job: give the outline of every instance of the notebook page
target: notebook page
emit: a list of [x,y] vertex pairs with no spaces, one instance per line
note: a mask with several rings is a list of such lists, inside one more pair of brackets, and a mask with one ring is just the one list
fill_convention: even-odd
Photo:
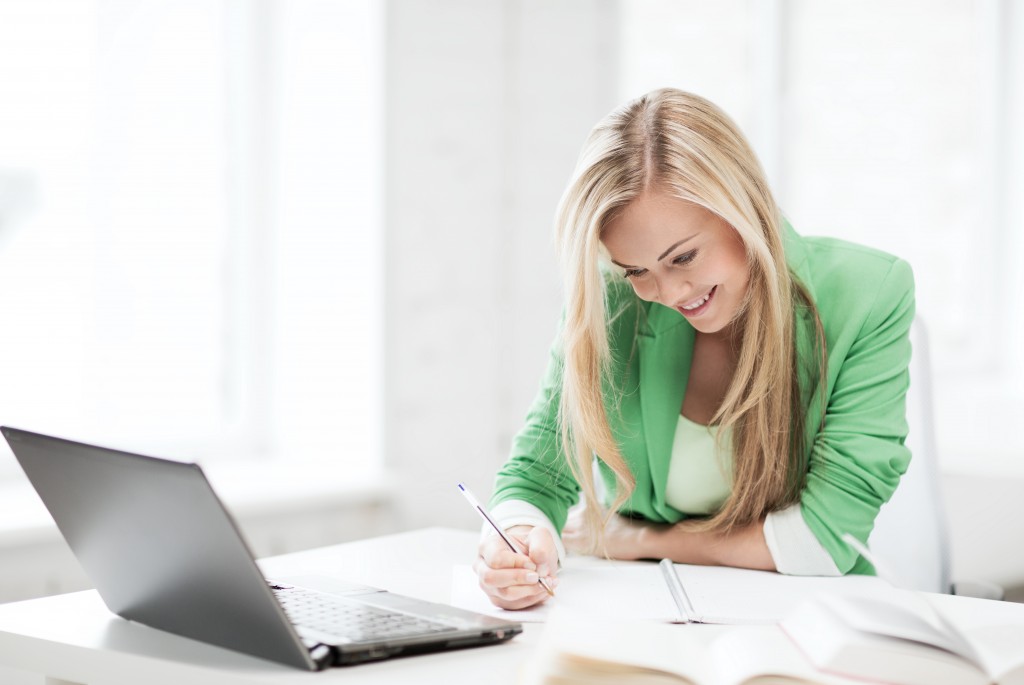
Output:
[[674,602],[657,564],[649,562],[620,562],[584,557],[570,557],[558,574],[559,584],[555,589],[555,597],[548,598],[543,604],[529,609],[508,611],[493,606],[479,586],[476,574],[469,565],[458,565],[453,568],[452,604],[457,607],[509,620],[524,622],[544,622],[555,607],[561,607],[572,612],[618,618],[664,621],[673,621],[679,618]]
[[883,596],[892,591],[892,586],[878,577],[853,575],[838,577],[819,577],[791,576],[770,572],[734,568],[675,564],[676,572],[696,612],[696,619],[706,623],[739,624],[776,623],[794,610],[801,601],[821,592],[836,593],[853,593]]

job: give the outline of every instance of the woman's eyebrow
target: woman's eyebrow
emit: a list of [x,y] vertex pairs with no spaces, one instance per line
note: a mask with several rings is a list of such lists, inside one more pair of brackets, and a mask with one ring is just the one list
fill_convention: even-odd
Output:
[[667,249],[658,257],[657,261],[661,261],[663,259],[671,252],[679,246],[697,236],[699,234],[694,234],[690,236],[679,241],[675,243]]
[[[698,235],[699,234],[694,234],[675,243],[669,247],[658,257],[657,261],[663,260],[667,255],[680,246]],[[633,266],[623,264],[613,259],[609,260],[614,264],[623,268],[637,268]]]

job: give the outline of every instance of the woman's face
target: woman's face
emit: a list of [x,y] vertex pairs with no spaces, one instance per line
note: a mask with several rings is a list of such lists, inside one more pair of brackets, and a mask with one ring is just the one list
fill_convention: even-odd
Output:
[[701,333],[716,333],[724,331],[738,311],[748,288],[749,272],[744,245],[736,231],[718,216],[695,204],[678,199],[662,191],[648,191],[636,198],[606,225],[601,238],[613,262],[620,267],[640,298],[676,309]]

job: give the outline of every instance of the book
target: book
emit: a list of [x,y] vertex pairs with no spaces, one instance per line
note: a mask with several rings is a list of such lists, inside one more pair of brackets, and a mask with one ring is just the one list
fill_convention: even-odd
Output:
[[[908,591],[895,591],[887,596],[860,596],[822,595],[803,603],[779,625],[812,664],[821,671],[899,685],[1024,685],[1024,606],[967,598],[947,598]],[[960,608],[960,615],[946,615],[950,608]],[[946,600],[947,604],[939,605],[936,599]]]
[[560,608],[552,613],[541,634],[538,649],[522,668],[519,681],[523,685],[593,685],[629,683],[635,685],[850,685],[856,681],[817,671],[800,653],[777,625],[719,627],[670,625],[644,621],[625,621],[575,613]]
[[469,566],[457,566],[453,572],[452,604],[461,608],[523,622],[544,622],[555,607],[590,612],[597,610],[609,616],[677,623],[760,624],[777,623],[807,597],[820,592],[841,592],[868,595],[883,594],[892,589],[887,582],[872,576],[814,577],[789,576],[771,572],[722,567],[675,564],[667,560],[660,562],[634,562],[570,556],[559,573],[560,582],[554,597],[530,609],[509,611],[494,607],[479,587],[476,575]]

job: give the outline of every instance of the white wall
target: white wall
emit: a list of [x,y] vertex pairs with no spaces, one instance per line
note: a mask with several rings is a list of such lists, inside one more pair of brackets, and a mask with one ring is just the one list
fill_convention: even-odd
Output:
[[952,562],[953,579],[993,582],[1002,586],[1019,601],[1024,601],[1024,498],[1024,481],[1017,478],[998,478],[990,476],[956,473],[946,473],[943,478],[943,488],[953,555]]
[[447,0],[425,3],[396,0],[388,5],[387,33],[386,292],[386,453],[389,467],[398,471],[408,523],[478,524],[454,486],[464,480],[484,498],[520,424],[542,374],[560,310],[559,282],[550,231],[556,204],[589,128],[616,104],[615,2],[578,0],[572,2]]

